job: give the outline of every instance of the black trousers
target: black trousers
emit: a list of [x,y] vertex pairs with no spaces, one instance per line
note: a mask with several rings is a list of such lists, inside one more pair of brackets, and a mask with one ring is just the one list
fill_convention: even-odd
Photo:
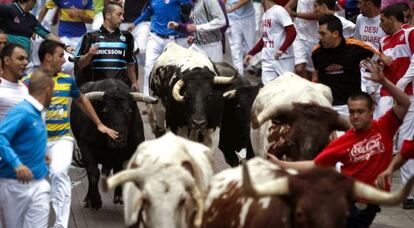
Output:
[[362,209],[357,208],[354,203],[350,209],[350,214],[347,220],[347,228],[367,228],[371,225],[377,214],[377,213],[381,211],[381,209],[378,205],[368,204],[366,208]]

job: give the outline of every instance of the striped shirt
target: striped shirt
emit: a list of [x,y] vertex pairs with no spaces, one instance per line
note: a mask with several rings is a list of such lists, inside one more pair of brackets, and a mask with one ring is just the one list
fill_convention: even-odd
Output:
[[97,53],[94,55],[88,67],[92,70],[93,81],[103,80],[109,78],[121,79],[130,86],[127,69],[127,65],[135,62],[133,53],[134,47],[134,39],[130,32],[117,30],[110,32],[102,26],[99,30],[86,33],[82,39],[75,53],[75,57],[78,58],[88,52],[92,44],[98,45]]
[[[48,141],[56,140],[64,136],[70,136],[70,125],[68,111],[68,105],[71,98],[77,99],[81,94],[75,80],[72,76],[60,72],[52,78],[55,84],[53,94],[50,105],[48,107],[46,113],[46,125],[48,133]],[[31,74],[23,79],[26,84],[28,84]]]
[[72,18],[69,14],[69,10],[76,9],[80,10],[80,13],[88,16],[92,18],[94,17],[94,6],[92,0],[48,0],[46,4],[46,8],[51,9],[57,6],[60,10],[60,14],[58,32],[59,36],[70,37],[80,37],[84,35],[86,31],[86,27],[84,22],[78,17]]
[[206,44],[223,40],[222,39],[222,35],[220,29],[226,25],[226,21],[225,16],[218,0],[199,0],[194,4],[193,10],[191,14],[191,18],[194,22],[196,24],[197,30],[195,33],[195,38],[194,42],[197,44]]

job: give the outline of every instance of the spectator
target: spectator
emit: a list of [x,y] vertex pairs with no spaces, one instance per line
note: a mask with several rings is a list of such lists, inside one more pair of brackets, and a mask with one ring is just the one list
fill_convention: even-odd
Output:
[[381,0],[358,0],[358,5],[360,9],[361,13],[356,20],[356,26],[354,36],[355,39],[361,40],[369,43],[373,45],[377,49],[379,49],[380,43],[380,39],[386,35],[380,26],[380,8]]
[[0,155],[3,159],[0,162],[0,226],[3,221],[3,227],[47,227],[50,207],[50,186],[46,178],[48,170],[45,157],[47,138],[46,130],[44,122],[42,118],[42,110],[48,106],[52,98],[54,84],[50,77],[43,71],[35,71],[29,87],[30,96],[14,107],[6,116],[4,120],[0,125]]
[[265,11],[262,18],[263,24],[263,36],[252,50],[248,54],[245,58],[245,62],[249,63],[252,57],[257,53],[263,49],[262,54],[262,80],[263,84],[267,84],[271,81],[275,79],[280,75],[286,72],[294,70],[294,62],[293,51],[291,46],[296,36],[296,31],[292,21],[289,16],[288,12],[282,7],[274,3],[273,0],[265,0],[264,5]]
[[[54,8],[58,6],[59,12],[58,35],[63,42],[70,45],[74,47],[78,44],[82,37],[86,32],[86,27],[85,23],[92,23],[94,18],[93,1],[91,0],[82,1],[74,0],[48,0],[44,7],[48,10]],[[66,61],[63,67],[62,71],[70,75],[74,75],[74,65],[72,62]],[[68,53],[64,54],[67,61],[69,57],[69,54]],[[42,22],[43,18],[39,18],[39,21]]]
[[339,18],[342,24],[343,37],[347,38],[351,38],[354,36],[355,28],[355,24],[341,16],[338,15],[335,10],[336,4],[336,0],[316,0],[314,5],[316,14],[317,14],[319,19],[321,17],[325,14],[332,14]]
[[28,64],[28,56],[23,46],[19,44],[13,43],[8,43],[3,49],[0,54],[1,63],[3,67],[3,73],[1,77],[0,90],[0,123],[8,111],[21,101],[28,95],[28,91],[26,86],[22,83],[19,80],[24,76],[26,68]]
[[[393,61],[384,67],[384,73],[386,78],[388,79],[407,94],[412,102],[414,101],[413,87],[414,71],[414,60],[413,56],[414,52],[414,34],[413,29],[402,29],[404,22],[404,15],[399,5],[392,5],[382,10],[381,15],[381,26],[383,31],[388,35],[381,40],[380,51],[390,56]],[[410,139],[414,134],[414,104],[411,104],[410,108],[399,129],[399,133],[396,138],[395,147],[395,151],[400,151],[404,140]],[[394,101],[389,92],[386,88],[381,88],[380,95],[381,95],[378,106],[378,114],[380,115],[386,112],[392,105]],[[408,161],[405,165],[401,167],[401,183],[404,185],[407,181],[414,173],[414,161]],[[411,192],[403,203],[403,207],[414,207],[414,192]]]
[[[61,42],[55,35],[51,33],[42,26],[33,15],[28,12],[33,9],[33,8],[36,3],[36,0],[18,0],[12,4],[0,5],[0,29],[4,30],[8,35],[8,42],[14,43],[18,43],[24,46],[27,53],[31,53],[31,42],[30,40],[33,34],[35,33],[43,38],[56,41]],[[65,50],[70,52],[74,50],[73,47],[65,46]]]
[[219,0],[195,0],[195,4],[191,13],[191,18],[194,23],[188,24],[186,26],[186,31],[190,33],[194,33],[194,37],[192,36],[189,37],[189,42],[193,44],[191,44],[190,49],[206,54],[213,62],[223,62],[223,51],[218,51],[223,49],[221,29],[226,26],[226,20],[225,13],[220,5]]
[[[133,91],[138,91],[137,72],[134,65],[135,61],[134,54],[134,40],[130,32],[120,30],[119,27],[123,20],[123,8],[121,4],[112,2],[105,5],[103,12],[104,16],[104,23],[98,31],[90,32],[84,36],[75,57],[79,68],[91,67],[91,75],[83,74],[77,76],[80,77],[84,77],[91,76],[93,81],[102,80],[108,78],[115,78],[123,81],[132,88]],[[84,82],[87,81],[81,78],[79,78]]]
[[255,11],[253,5],[252,0],[227,0],[226,5],[229,21],[229,27],[227,31],[228,36],[230,45],[233,65],[238,71],[240,75],[243,75],[244,70],[243,63],[243,57],[247,51],[253,48],[255,40]]
[[[71,134],[69,122],[68,109],[70,98],[74,99],[75,103],[96,125],[99,131],[114,139],[116,138],[118,133],[113,130],[106,127],[100,120],[88,99],[80,93],[73,77],[67,74],[61,72],[61,68],[65,61],[63,47],[60,43],[53,41],[43,41],[39,48],[39,57],[41,64],[39,68],[51,75],[55,85],[53,92],[53,98],[46,112],[46,122],[48,137],[47,150],[47,154],[51,160],[49,178],[51,185],[51,198],[52,204],[56,217],[54,227],[68,227],[70,211],[71,195],[71,185],[68,170],[72,160],[72,155],[74,144],[74,139]],[[31,76],[25,77],[25,82],[30,85],[31,81]]]
[[[310,79],[311,75],[314,70],[313,62],[311,58],[312,48],[316,46],[318,42],[318,23],[317,25],[318,16],[314,10],[314,6],[315,0],[290,0],[285,7],[289,13],[291,17],[295,18],[295,21],[294,21],[297,32],[297,37],[293,44],[295,63],[295,72],[304,78]],[[296,12],[292,11],[296,6]]]
[[[392,144],[393,138],[410,105],[410,101],[408,96],[391,82],[385,78],[382,72],[382,68],[371,60],[364,63],[365,66],[372,74],[369,79],[381,84],[383,87],[388,89],[396,102],[389,111],[377,121],[373,120],[374,105],[370,96],[365,93],[359,93],[349,96],[347,103],[350,115],[349,119],[353,128],[349,129],[346,133],[333,141],[317,155],[315,159],[311,161],[307,161],[291,162],[278,160],[275,156],[268,154],[269,158],[274,162],[284,168],[291,168],[299,170],[305,170],[320,166],[325,167],[334,167],[337,162],[343,163],[341,171],[344,175],[352,177],[357,180],[374,186],[377,176],[386,169],[392,158]],[[358,209],[354,203],[351,207],[347,223],[347,228],[362,228],[369,227],[376,215],[382,209],[377,205],[368,204],[365,209]],[[386,186],[385,190],[390,191],[390,186]]]
[[161,54],[167,44],[171,42],[175,42],[183,47],[187,46],[185,38],[186,34],[180,32],[174,29],[168,28],[168,22],[172,21],[180,23],[184,21],[181,20],[181,6],[190,4],[190,0],[172,0],[168,1],[162,0],[150,0],[148,5],[137,19],[133,22],[134,26],[129,27],[129,31],[135,30],[135,26],[147,20],[151,17],[151,31],[147,43],[146,55],[145,59],[144,78],[143,93],[147,95],[149,94],[149,76],[153,66],[157,59]]
[[349,116],[347,105],[348,97],[352,94],[361,92],[361,74],[359,65],[362,60],[373,57],[374,54],[379,54],[378,51],[363,42],[353,39],[344,39],[342,32],[342,24],[339,18],[331,14],[326,14],[319,19],[319,24],[320,44],[314,48],[312,55],[313,63],[315,67],[315,71],[313,77],[313,81],[317,81],[327,86],[331,89],[333,97],[333,108],[341,115]]

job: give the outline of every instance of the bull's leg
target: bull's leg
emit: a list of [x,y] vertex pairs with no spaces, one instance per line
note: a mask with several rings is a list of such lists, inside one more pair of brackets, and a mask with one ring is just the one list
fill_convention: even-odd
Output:
[[237,155],[235,150],[233,148],[229,147],[224,147],[220,149],[224,152],[223,153],[225,158],[226,163],[230,165],[232,167],[238,166],[239,164],[239,159]]
[[[116,187],[114,193],[113,203],[115,204],[120,203],[118,204],[123,204],[122,193],[122,186],[120,185]],[[116,166],[118,167],[114,167],[114,175],[118,172],[122,170],[122,166]]]
[[250,142],[250,140],[247,144],[246,153],[246,159],[249,159],[254,157],[255,156],[254,153],[252,146]]
[[100,209],[102,205],[101,197],[99,191],[98,186],[100,175],[99,169],[98,168],[97,163],[90,163],[86,166],[89,184],[88,188],[88,192],[84,200],[83,205],[85,207],[90,207],[94,209]]

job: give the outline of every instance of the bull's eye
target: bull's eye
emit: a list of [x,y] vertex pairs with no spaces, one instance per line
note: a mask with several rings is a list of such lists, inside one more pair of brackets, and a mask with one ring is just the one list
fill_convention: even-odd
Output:
[[106,108],[104,108],[100,111],[103,113],[107,113],[108,111],[108,109]]

